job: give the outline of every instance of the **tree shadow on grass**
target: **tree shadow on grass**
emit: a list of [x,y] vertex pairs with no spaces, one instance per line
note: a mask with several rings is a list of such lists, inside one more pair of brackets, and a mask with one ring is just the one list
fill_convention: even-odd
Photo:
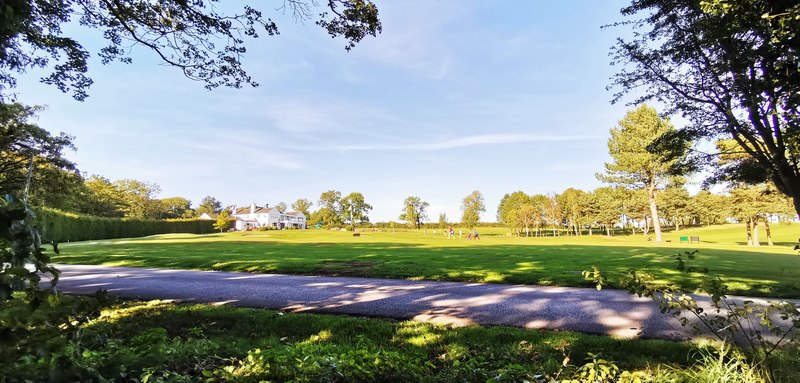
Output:
[[[578,244],[519,245],[477,244],[473,246],[433,246],[421,243],[362,242],[352,243],[222,242],[196,243],[156,243],[140,242],[109,245],[75,246],[66,249],[54,260],[59,263],[78,264],[98,264],[123,266],[316,275],[330,275],[471,282],[590,287],[590,283],[583,279],[581,272],[596,266],[606,272],[621,273],[631,268],[647,269],[658,278],[675,283],[688,290],[695,290],[699,285],[698,275],[674,272],[672,255],[685,249],[674,247],[599,246]],[[730,282],[733,294],[759,296],[800,297],[797,278],[800,273],[800,257],[784,254],[708,249],[702,249],[693,265],[708,268]]]

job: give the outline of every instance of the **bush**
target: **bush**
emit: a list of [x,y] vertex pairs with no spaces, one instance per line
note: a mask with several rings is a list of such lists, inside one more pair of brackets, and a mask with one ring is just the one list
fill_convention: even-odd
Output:
[[46,242],[65,242],[119,238],[140,237],[158,234],[179,233],[204,234],[213,232],[214,220],[188,219],[150,220],[99,217],[69,213],[46,208],[36,211],[36,225],[39,230],[42,240]]

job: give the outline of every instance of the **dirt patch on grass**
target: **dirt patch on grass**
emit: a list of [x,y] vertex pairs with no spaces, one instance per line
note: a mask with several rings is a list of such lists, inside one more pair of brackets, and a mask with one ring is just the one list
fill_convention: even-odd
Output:
[[314,271],[315,274],[331,276],[368,276],[375,266],[379,264],[378,262],[358,261],[346,260],[348,261],[324,261],[321,266],[317,267]]

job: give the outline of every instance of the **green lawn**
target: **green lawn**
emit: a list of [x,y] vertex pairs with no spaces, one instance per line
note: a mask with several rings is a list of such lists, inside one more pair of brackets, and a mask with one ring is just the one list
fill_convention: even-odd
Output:
[[[596,265],[606,271],[623,271],[632,267],[643,268],[690,289],[697,287],[697,278],[673,270],[670,255],[680,251],[697,249],[701,252],[695,263],[722,275],[735,294],[800,298],[800,257],[791,249],[799,232],[797,225],[777,224],[772,226],[775,246],[749,247],[744,245],[744,226],[726,225],[669,232],[664,237],[672,242],[656,245],[641,235],[607,237],[603,236],[517,238],[507,236],[504,229],[482,229],[482,240],[448,239],[420,231],[362,232],[360,237],[353,237],[352,233],[323,230],[297,230],[196,235],[166,235],[143,238],[62,244],[62,254],[53,259],[58,263],[111,265],[321,275],[349,275],[353,276],[571,286],[590,286],[582,280],[581,271]],[[703,243],[690,245],[677,241],[682,236],[700,236]]]
[[[477,382],[496,381],[507,382],[534,381],[535,376],[543,373],[553,376],[566,364],[562,378],[575,374],[576,368],[584,364],[589,352],[602,354],[604,358],[615,361],[620,368],[656,375],[661,368],[685,368],[693,363],[703,346],[699,344],[652,340],[619,339],[568,332],[537,331],[500,327],[485,328],[476,326],[456,328],[415,322],[359,318],[346,316],[280,313],[275,311],[202,305],[182,305],[154,301],[118,303],[106,308],[101,316],[83,326],[79,343],[81,350],[76,356],[63,336],[49,341],[48,351],[72,357],[82,368],[94,371],[110,381],[147,381],[180,382],[201,381],[210,377],[223,381],[252,382],[266,381],[283,382]],[[35,357],[21,358],[13,348],[0,349],[0,356],[16,362],[0,368],[11,379],[38,381],[48,375],[68,381],[70,371],[61,366],[38,362]],[[34,337],[47,327],[34,327],[28,335]],[[75,304],[67,298],[63,305]]]

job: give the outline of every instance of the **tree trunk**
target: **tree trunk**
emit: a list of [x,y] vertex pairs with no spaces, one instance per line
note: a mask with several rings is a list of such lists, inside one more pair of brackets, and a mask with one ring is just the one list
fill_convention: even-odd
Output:
[[770,219],[766,218],[764,220],[765,229],[767,237],[768,242],[768,246],[773,246],[774,244],[772,240],[771,234],[771,230],[769,224],[769,220]]
[[591,236],[592,236],[593,232],[592,234],[592,225],[590,224],[588,228],[588,235]]
[[747,241],[747,245],[749,246],[753,246],[752,235],[752,218],[748,218],[746,223]]
[[606,223],[605,227],[607,235],[608,236],[610,237],[611,235],[611,233],[609,229],[609,225],[607,224]]
[[759,233],[759,231],[757,217],[752,220],[753,224],[753,246],[757,247],[760,246]]
[[650,185],[648,188],[648,193],[650,212],[651,217],[653,221],[653,226],[655,233],[655,242],[662,242],[662,235],[661,228],[659,220],[658,213],[655,196],[655,185]]
[[675,231],[679,231],[679,228],[680,222],[678,218],[679,217],[675,217],[675,223],[674,221],[675,227]]

